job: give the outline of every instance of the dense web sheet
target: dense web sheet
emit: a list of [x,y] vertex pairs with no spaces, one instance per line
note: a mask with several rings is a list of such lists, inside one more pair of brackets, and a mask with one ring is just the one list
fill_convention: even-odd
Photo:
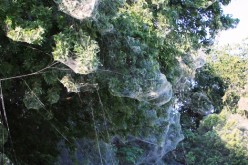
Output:
[[98,2],[97,0],[54,0],[58,5],[60,10],[69,15],[70,15],[75,18],[81,20],[88,17],[91,17],[94,10]]
[[[146,103],[142,104],[142,102],[139,107],[138,113],[143,113],[144,118],[144,122],[140,123],[139,130],[140,133],[139,136],[133,136],[131,131],[129,136],[125,139],[117,134],[111,134],[111,143],[96,139],[90,139],[84,138],[75,140],[76,150],[71,150],[67,145],[66,146],[63,139],[58,145],[58,148],[60,152],[58,159],[57,164],[72,164],[76,162],[89,164],[90,165],[102,164],[106,165],[111,164],[118,164],[118,157],[115,152],[116,148],[113,146],[117,144],[115,143],[124,144],[130,146],[135,146],[141,149],[142,153],[136,162],[136,164],[145,164],[149,165],[156,164],[163,164],[163,156],[170,151],[176,148],[177,144],[184,138],[182,134],[180,123],[180,115],[172,106],[156,107],[150,110]],[[103,127],[99,125],[99,121],[93,117],[96,128],[96,136],[98,137],[100,132],[107,131]],[[108,129],[110,132],[113,128],[109,125]]]
[[[156,54],[153,54],[150,49],[147,45],[140,42],[139,40],[132,37],[128,37],[123,39],[124,41],[118,50],[119,45],[114,43],[114,40],[110,42],[109,49],[108,55],[111,61],[116,61],[116,63],[107,64],[115,70],[122,74],[122,76],[116,75],[117,76],[110,79],[109,88],[112,94],[119,97],[127,97],[136,99],[140,101],[144,101],[159,106],[161,106],[169,102],[172,96],[172,85],[167,79],[165,75],[161,73],[158,62],[155,58]],[[126,47],[126,52],[123,51],[119,51],[122,47]]]
[[171,84],[167,80],[164,74],[158,73],[157,75],[153,75],[155,79],[147,79],[143,76],[139,77],[140,76],[134,77],[130,77],[124,80],[125,83],[123,88],[120,88],[120,86],[116,86],[116,84],[110,84],[110,89],[113,94],[120,97],[128,97],[136,99],[140,101],[143,101],[151,103],[158,106],[161,106],[169,102],[172,96],[172,88]]
[[[101,102],[102,112],[96,112],[95,107],[91,107],[92,115],[91,114],[95,134],[95,138],[84,138],[78,139],[75,137],[74,141],[68,141],[75,144],[76,151],[72,150],[65,144],[67,140],[62,134],[61,141],[58,145],[59,154],[57,164],[64,164],[68,165],[77,163],[80,164],[117,164],[119,161],[113,146],[112,140],[117,137],[125,144],[130,144],[137,146],[143,150],[141,157],[137,160],[137,164],[162,164],[162,158],[165,154],[174,149],[183,138],[179,121],[180,115],[171,105],[171,101],[173,93],[171,84],[163,73],[161,73],[159,64],[157,60],[158,55],[156,50],[150,47],[140,39],[118,33],[113,24],[109,23],[111,18],[105,10],[106,15],[99,13],[95,17],[96,25],[104,41],[104,49],[99,40],[96,41],[89,35],[79,28],[77,29],[69,28],[54,36],[55,44],[53,51],[54,60],[61,62],[78,74],[85,75],[94,72],[98,72],[100,62],[99,55],[103,58],[103,69],[109,70],[119,74],[109,75],[104,81],[108,82],[108,87],[111,94],[117,97],[127,97],[141,101],[139,107],[133,111],[138,110],[131,115],[134,120],[138,112],[142,116],[144,121],[137,123],[133,120],[129,121],[132,128],[126,128],[129,133],[128,138],[119,136],[122,130],[112,131],[117,123],[112,123],[108,125],[108,118],[107,111]],[[92,17],[98,3],[98,0],[56,0],[60,10],[69,15],[77,19],[82,20],[88,17]],[[68,74],[59,81],[66,87],[68,92],[73,92],[78,93],[85,90],[85,84],[74,81]],[[108,134],[108,139],[101,140],[103,132]],[[107,5],[107,1],[103,1],[101,5]],[[139,134],[135,134],[131,129],[135,129]],[[87,85],[91,90],[97,88]],[[102,114],[101,119],[99,119],[99,114]],[[38,97],[33,100],[37,102]],[[118,2],[122,5],[122,0]],[[30,99],[33,95],[29,94]],[[34,104],[32,108],[37,107]],[[99,103],[101,99],[99,95]]]
[[163,160],[162,159],[165,154],[172,150],[176,148],[177,144],[184,138],[181,131],[180,120],[180,115],[172,106],[168,106],[170,107],[162,108],[164,113],[161,117],[157,113],[156,115],[156,110],[147,110],[147,115],[146,120],[150,121],[152,117],[152,124],[156,125],[160,130],[146,130],[150,128],[144,127],[143,130],[145,132],[149,132],[148,134],[144,134],[139,137],[132,137],[127,143],[135,146],[139,145],[138,146],[143,149],[144,153],[143,154],[139,159],[136,164],[150,164],[148,165],[157,164],[164,164]]
[[[97,72],[102,70],[95,69],[83,69],[83,72],[79,72],[74,68],[86,66],[82,62],[86,59],[84,58],[78,62],[70,58],[71,53],[67,53],[69,58],[64,58],[64,52],[68,52],[67,50],[59,49],[60,43],[63,43],[71,49],[76,49],[66,43],[66,38],[71,38],[75,36],[74,43],[80,46],[85,50],[89,47],[95,48],[87,53],[96,58],[96,52],[104,57],[102,64],[104,68],[114,74],[106,77],[108,83],[108,87],[111,94],[117,97],[127,97],[139,100],[141,105],[137,108],[138,112],[133,113],[133,118],[138,117],[134,114],[139,113],[144,120],[137,125],[139,135],[134,135],[133,128],[125,128],[130,131],[128,138],[120,136],[118,130],[115,132],[110,131],[116,127],[114,122],[106,127],[98,125],[101,121],[97,118],[92,118],[95,126],[96,139],[81,139],[76,148],[82,150],[84,157],[79,158],[74,151],[70,151],[65,145],[61,151],[66,153],[64,156],[60,155],[59,162],[63,156],[69,162],[76,160],[79,162],[86,161],[86,164],[109,164],[110,158],[115,162],[118,158],[113,151],[113,147],[110,142],[116,138],[124,144],[130,144],[133,146],[137,146],[143,150],[141,157],[137,160],[137,164],[163,164],[162,158],[165,154],[174,149],[183,138],[179,121],[180,117],[179,113],[172,107],[170,102],[173,95],[172,86],[163,73],[161,73],[159,64],[156,58],[158,56],[157,51],[150,47],[139,39],[129,36],[123,36],[116,31],[115,27],[111,24],[104,24],[108,18],[106,13],[98,13],[95,18],[96,23],[102,36],[105,45],[103,49],[100,42],[99,45],[102,49],[98,52],[98,47],[96,41],[89,40],[87,48],[79,36],[88,36],[81,32],[70,32],[65,35],[59,34],[57,40],[57,47],[54,54],[56,60],[61,62],[68,66],[76,73],[87,74],[93,71]],[[108,139],[108,143],[99,140],[99,132],[110,132]],[[80,87],[74,85],[72,92],[80,92]],[[107,4],[105,0],[99,7],[100,12],[103,6],[106,7]],[[135,127],[135,121],[130,121],[132,126]],[[74,18],[81,19],[86,18],[83,16]],[[93,60],[86,64],[88,65],[93,62],[98,60]],[[92,144],[93,146],[89,147],[85,144]],[[102,105],[103,112],[106,108]],[[105,123],[108,123],[105,117],[104,119]],[[67,84],[62,81],[65,86],[69,84]],[[73,15],[71,12],[69,15]],[[66,155],[72,155],[70,157]]]

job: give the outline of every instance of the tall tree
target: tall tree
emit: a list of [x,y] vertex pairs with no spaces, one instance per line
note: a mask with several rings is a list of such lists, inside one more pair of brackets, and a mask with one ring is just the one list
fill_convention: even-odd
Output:
[[[9,120],[3,119],[3,123],[9,130],[9,140],[6,144],[7,154],[14,162],[21,164],[52,164],[56,161],[58,143],[63,139],[70,147],[75,147],[74,141],[80,138],[96,139],[99,145],[97,149],[105,149],[99,144],[111,143],[111,137],[119,135],[121,139],[127,140],[130,135],[141,138],[139,145],[149,139],[163,148],[155,148],[149,144],[139,146],[144,150],[143,158],[151,152],[156,152],[160,158],[167,152],[175,147],[182,138],[179,122],[179,115],[173,111],[170,105],[172,101],[172,87],[176,74],[170,72],[177,67],[177,57],[203,45],[209,45],[219,30],[235,27],[238,21],[222,13],[221,4],[227,5],[229,1],[191,1],[146,0],[132,1],[118,0],[114,1],[106,0],[99,1],[95,0],[84,1],[72,0],[67,1],[23,0],[3,0],[0,5],[0,71],[0,80],[3,91],[3,104],[1,112],[2,116],[6,113]],[[158,157],[140,159],[137,155],[137,160],[131,159],[133,163],[142,160],[151,162]],[[90,160],[103,163],[103,158],[95,158]],[[176,136],[168,136],[169,133]],[[165,134],[163,130],[168,130]]]

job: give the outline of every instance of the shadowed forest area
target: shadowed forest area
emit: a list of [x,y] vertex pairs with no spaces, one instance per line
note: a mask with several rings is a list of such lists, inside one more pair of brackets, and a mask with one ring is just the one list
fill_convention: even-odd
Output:
[[223,7],[229,4],[231,0],[114,0],[56,0],[52,1],[40,0],[2,0],[0,4],[0,71],[1,121],[0,126],[1,164],[16,165],[116,165],[199,165],[248,165],[248,55],[247,39],[242,44],[219,47],[214,44],[215,38],[221,31],[237,27],[239,20],[223,13]]

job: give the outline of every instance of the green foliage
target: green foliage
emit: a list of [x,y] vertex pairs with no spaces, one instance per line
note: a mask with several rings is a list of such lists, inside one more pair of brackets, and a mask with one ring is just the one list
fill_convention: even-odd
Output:
[[196,162],[196,157],[195,157],[193,152],[188,152],[186,155],[186,163],[189,164],[195,164]]
[[[177,33],[182,33],[189,32],[188,39],[193,43],[192,47],[198,47],[200,41],[204,45],[209,45],[213,44],[213,40],[218,32],[222,29],[226,29],[235,27],[239,21],[238,19],[234,19],[229,15],[224,15],[221,6],[222,4],[226,5],[230,3],[230,1],[216,1],[212,2],[203,0],[199,1],[183,0],[174,1],[176,0],[170,0],[168,4],[172,7],[170,12],[175,16],[170,18],[178,22],[173,24],[175,28]],[[192,34],[196,34],[193,37]]]
[[55,88],[50,88],[47,92],[47,99],[50,104],[53,104],[58,102],[60,98],[60,88],[59,88],[53,87]]
[[237,48],[231,49],[233,50],[226,50],[223,48],[222,50],[218,50],[213,52],[213,54],[217,54],[218,56],[215,60],[210,62],[211,68],[213,68],[213,72],[223,79],[224,82],[228,87],[225,92],[225,94],[223,98],[224,103],[228,106],[230,107],[228,108],[234,112],[235,112],[237,108],[237,104],[239,100],[239,98],[245,95],[246,93],[245,85],[247,84],[248,77],[246,71],[247,73],[248,66],[247,57],[246,57],[242,55],[244,50],[242,51],[237,51],[236,52]]
[[44,32],[44,30],[40,25],[39,27],[39,22],[30,23],[30,24],[28,23],[27,27],[23,28],[19,26],[17,26],[13,28],[13,24],[11,20],[8,17],[5,22],[7,27],[7,36],[13,40],[15,41],[26,42],[32,44],[41,44],[43,40],[42,34],[43,36]]
[[247,70],[247,59],[246,54],[248,50],[244,47],[239,47],[237,45],[231,48],[222,48],[214,51],[211,60],[209,60],[207,65],[197,71],[196,78],[197,86],[192,90],[199,91],[206,91],[208,96],[220,114],[212,114],[205,117],[199,124],[199,126],[192,125],[191,119],[200,118],[189,113],[187,114],[183,113],[182,122],[186,138],[183,145],[178,149],[183,149],[186,153],[184,156],[187,164],[228,164],[239,165],[248,164],[247,159],[247,153],[248,149],[247,142],[247,124],[248,120],[236,109],[239,98],[244,96],[248,90],[244,87],[247,83],[247,74],[245,73]]
[[77,32],[72,29],[68,29],[64,31],[64,32],[54,36],[56,46],[54,49],[53,53],[54,59],[63,63],[72,69],[75,73],[86,74],[90,73],[96,70],[99,63],[99,61],[97,58],[97,54],[99,51],[99,47],[96,42],[97,41],[91,40],[90,36],[85,35],[83,31],[79,29],[79,32]]
[[207,64],[201,68],[197,70],[195,77],[197,84],[194,88],[193,90],[196,91],[200,91],[205,92],[208,97],[215,108],[215,112],[219,112],[221,111],[223,107],[223,103],[222,98],[225,94],[226,89],[228,86],[224,81],[222,77],[217,73],[219,72],[214,71],[214,69],[211,65]]
[[25,96],[23,100],[24,103],[28,110],[29,109],[39,109],[43,107],[44,106],[42,102],[39,100],[37,95],[32,92],[29,92],[25,93]]
[[[42,5],[37,6],[33,4],[32,7],[27,3],[21,1],[19,2],[14,1],[10,2],[5,1],[5,3],[1,4],[1,6],[7,15],[3,17],[5,29],[6,33],[8,37],[15,41],[26,42],[30,44],[36,44],[41,45],[44,41],[45,37],[44,39],[45,34],[51,27],[51,21],[52,13],[51,8],[46,7]],[[29,14],[24,16],[23,16],[25,12]]]
[[247,164],[247,149],[248,151],[247,144],[247,129],[242,129],[241,125],[243,125],[248,121],[238,115],[233,115],[228,112],[225,109],[221,114],[217,115],[216,114],[210,115],[205,119],[202,122],[198,130],[194,135],[195,139],[189,138],[187,143],[186,141],[188,153],[186,155],[186,162],[189,164],[223,164],[227,163],[230,164],[238,164],[240,165]]
[[118,154],[121,160],[121,162],[129,164],[136,164],[137,160],[139,157],[139,156],[143,154],[143,150],[141,148],[133,146],[126,146],[122,147],[119,149],[117,154]]
[[80,84],[78,84],[74,82],[72,81],[74,81],[70,75],[66,75],[68,76],[64,76],[60,81],[64,86],[65,87],[66,87],[68,92],[73,92],[77,93],[80,92]]
[[[67,15],[58,11],[58,1],[30,0],[4,1],[0,5],[0,35],[0,78],[13,77],[3,82],[4,99],[6,103],[6,109],[16,154],[12,153],[11,144],[7,142],[7,156],[15,162],[15,155],[17,160],[16,164],[54,164],[58,155],[57,146],[62,139],[66,140],[70,148],[74,148],[73,142],[80,138],[95,139],[97,134],[99,140],[110,144],[110,137],[119,135],[121,140],[127,140],[130,135],[146,139],[151,139],[158,145],[163,145],[167,137],[172,144],[165,150],[175,146],[182,137],[180,133],[179,116],[173,112],[169,102],[162,107],[155,107],[151,104],[142,102],[132,99],[113,96],[110,92],[136,91],[140,96],[142,92],[147,93],[162,84],[160,79],[165,80],[164,72],[170,81],[175,81],[179,73],[177,57],[213,39],[217,31],[234,26],[238,21],[222,14],[220,4],[228,4],[229,1],[217,1],[211,4],[202,0],[195,3],[191,1],[145,0],[136,1],[112,0],[101,0],[90,18],[78,20],[71,13]],[[147,148],[142,145],[139,146],[125,146],[119,150],[128,163],[135,163]],[[198,155],[188,154],[191,163],[198,160]],[[54,64],[54,59],[68,66],[72,71],[58,63]],[[170,83],[166,81],[169,89],[170,99],[172,94]],[[198,139],[198,135],[188,134],[193,139]],[[208,136],[215,136],[207,133],[205,141],[209,140]],[[176,137],[167,136],[165,132]],[[36,73],[31,76],[30,73]]]
[[216,62],[211,63],[213,69],[214,68],[215,73],[220,75],[224,80],[226,83],[231,84],[232,82],[232,86],[233,90],[237,90],[235,92],[240,88],[241,88],[246,84],[247,76],[246,72],[247,70],[248,63],[246,58],[239,57],[239,55],[238,54],[234,56],[227,54],[221,54],[223,55],[219,55],[217,60],[216,61]]

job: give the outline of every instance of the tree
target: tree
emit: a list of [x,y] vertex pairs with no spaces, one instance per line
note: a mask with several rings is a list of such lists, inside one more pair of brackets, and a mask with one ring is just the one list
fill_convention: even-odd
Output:
[[228,5],[230,2],[230,0],[212,1],[208,1],[202,0],[198,1],[186,0],[185,1],[181,0],[170,0],[169,3],[173,10],[174,17],[171,18],[175,19],[174,22],[174,26],[177,33],[187,34],[187,38],[193,43],[193,46],[199,46],[199,43],[206,45],[212,45],[214,40],[213,40],[220,30],[222,30],[235,27],[239,21],[238,19],[234,19],[229,15],[224,15],[222,10],[221,5]]
[[245,49],[245,42],[244,40],[243,44],[234,46],[233,47],[232,49],[228,48],[217,49],[217,50],[213,52],[213,59],[215,60],[211,60],[211,66],[214,70],[214,72],[220,76],[228,87],[225,92],[225,94],[223,98],[223,100],[226,106],[230,107],[230,111],[231,110],[235,112],[237,108],[237,104],[239,100],[240,97],[244,97],[247,95],[247,91],[246,87],[248,78],[247,75],[248,64],[247,61],[247,49]]
[[[192,110],[190,109],[182,113],[181,121],[183,126],[183,130],[186,137],[182,144],[174,151],[179,155],[186,152],[176,160],[188,164],[240,164],[240,165],[248,163],[246,158],[248,149],[247,144],[247,132],[248,130],[246,126],[248,121],[244,109],[239,109],[237,104],[240,99],[247,98],[247,75],[246,73],[248,68],[246,43],[245,42],[239,45],[235,45],[213,49],[206,65],[198,70],[195,78],[196,84],[192,91],[194,92],[205,91],[211,102],[216,110],[214,114],[211,114],[204,117],[198,115],[192,114]],[[197,122],[196,124],[192,123],[192,120]]]
[[[182,137],[179,121],[179,114],[172,109],[172,83],[177,76],[169,73],[176,68],[177,57],[190,51],[192,46],[197,48],[214,38],[215,34],[221,29],[235,26],[238,21],[222,14],[220,4],[228,4],[229,1],[219,1],[206,5],[207,0],[195,5],[187,1],[148,0],[132,1],[117,0],[87,1],[41,1],[35,0],[27,1],[21,0],[17,1],[5,0],[0,5],[0,32],[1,44],[0,51],[1,59],[0,68],[1,86],[3,90],[4,108],[1,112],[2,117],[6,110],[9,123],[4,119],[3,124],[9,129],[10,140],[6,143],[7,155],[12,161],[22,164],[53,164],[56,160],[58,152],[56,145],[65,143],[65,147],[74,148],[81,137],[91,144],[92,140],[97,142],[98,147],[86,148],[82,152],[91,152],[100,156],[86,160],[92,163],[106,163],[108,155],[100,152],[109,150],[114,151],[111,147],[111,137],[119,135],[119,140],[134,145],[144,150],[137,161],[154,162],[176,146]],[[207,29],[209,29],[210,38],[206,38],[208,34]],[[38,139],[42,139],[43,143],[38,143]],[[117,159],[113,154],[113,162]],[[149,143],[154,143],[157,148]],[[106,150],[105,146],[110,146]],[[26,148],[22,147],[25,143]],[[148,154],[153,152],[157,154]]]

